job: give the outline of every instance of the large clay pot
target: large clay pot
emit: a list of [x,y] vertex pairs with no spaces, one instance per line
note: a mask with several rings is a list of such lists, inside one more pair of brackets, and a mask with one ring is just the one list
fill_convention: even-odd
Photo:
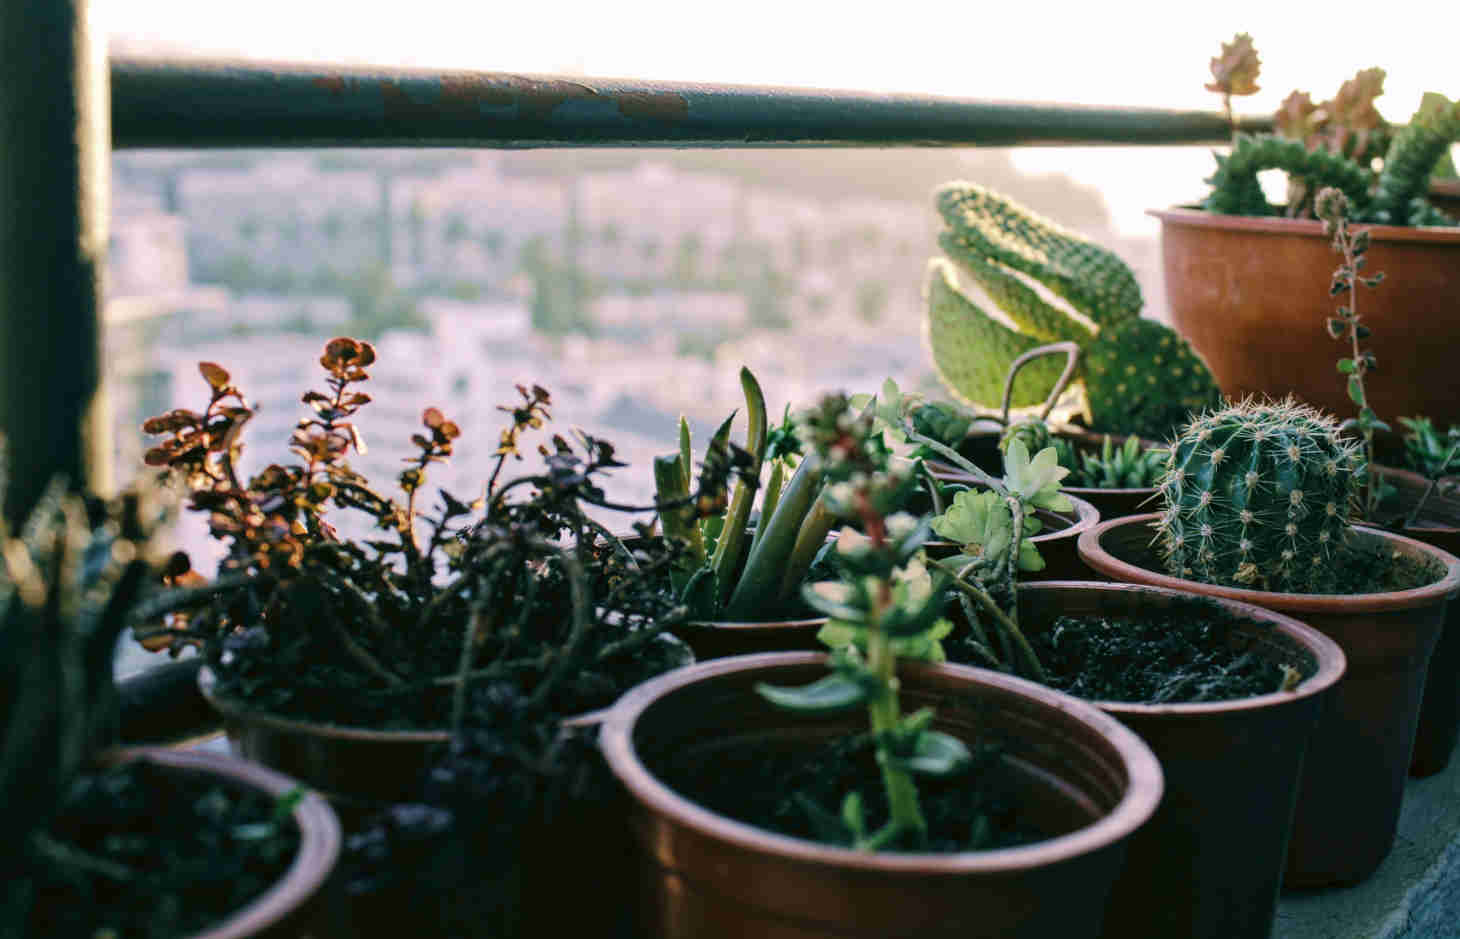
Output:
[[[249,937],[305,935],[320,916],[322,889],[339,855],[341,840],[340,824],[327,802],[315,793],[308,793],[294,807],[291,813],[299,833],[298,853],[280,880],[250,903],[192,939],[243,939]],[[175,773],[209,777],[236,791],[257,790],[273,797],[282,797],[298,787],[296,781],[259,765],[214,753],[153,748],[127,748],[104,753],[98,762],[105,767],[132,760],[146,760]]]
[[639,935],[668,939],[843,939],[897,936],[1079,939],[1097,936],[1107,895],[1127,839],[1153,813],[1161,793],[1160,771],[1149,749],[1130,731],[1088,704],[1020,679],[958,666],[908,665],[901,672],[904,708],[936,707],[936,727],[971,742],[994,732],[1009,742],[1000,770],[1011,774],[1037,827],[1062,833],[1035,844],[991,851],[950,854],[864,853],[776,835],[710,812],[668,788],[655,773],[675,761],[715,760],[717,752],[733,747],[804,743],[865,729],[864,712],[816,718],[776,710],[753,692],[757,682],[797,685],[826,675],[825,654],[783,653],[714,660],[661,676],[627,693],[612,710],[600,735],[605,755],[633,801],[630,818],[642,854],[645,916]]
[[[1443,630],[1429,665],[1410,769],[1411,776],[1422,777],[1440,772],[1447,766],[1460,735],[1460,601],[1448,604]],[[1382,507],[1399,513],[1400,530],[1406,536],[1426,543],[1460,557],[1460,500],[1434,492],[1425,498],[1419,515],[1413,524],[1402,524],[1430,487],[1428,481],[1418,474],[1400,469],[1380,466],[1377,471],[1398,490],[1393,500]]]
[[[1165,287],[1173,325],[1203,356],[1227,397],[1294,394],[1328,412],[1347,417],[1355,409],[1333,364],[1348,348],[1328,337],[1323,323],[1342,299],[1329,296],[1330,277],[1340,260],[1317,220],[1217,215],[1186,207],[1150,212],[1161,220]],[[1386,274],[1379,289],[1360,289],[1359,312],[1373,335],[1364,342],[1375,354],[1382,372],[1397,380],[1369,382],[1367,390],[1372,407],[1382,416],[1425,414],[1443,424],[1460,423],[1460,396],[1454,395],[1452,376],[1454,350],[1460,343],[1460,228],[1415,228],[1365,225],[1372,240],[1365,271]]]
[[[1250,604],[1216,600],[1224,609],[1256,625],[1236,631],[1237,641],[1258,655],[1298,667],[1308,675],[1295,690],[1227,701],[1165,704],[1098,701],[1092,702],[1139,734],[1157,756],[1165,779],[1165,794],[1153,819],[1133,835],[1107,911],[1103,936],[1115,939],[1268,939],[1272,930],[1304,755],[1324,704],[1346,667],[1343,653],[1333,641],[1296,620]],[[1048,582],[1020,587],[1021,627],[1036,635],[1060,616],[1130,617],[1156,614],[1192,597],[1176,591],[1128,584]]]
[[1404,591],[1349,595],[1292,594],[1220,587],[1166,575],[1152,545],[1154,513],[1108,521],[1081,536],[1080,555],[1098,574],[1115,581],[1159,586],[1258,605],[1302,620],[1338,643],[1347,658],[1348,670],[1334,691],[1311,744],[1304,769],[1284,883],[1289,886],[1308,887],[1355,883],[1373,872],[1392,849],[1428,665],[1443,624],[1446,601],[1460,589],[1460,559],[1409,538],[1360,526],[1355,537],[1380,541],[1393,551],[1432,562],[1445,572],[1434,583]]

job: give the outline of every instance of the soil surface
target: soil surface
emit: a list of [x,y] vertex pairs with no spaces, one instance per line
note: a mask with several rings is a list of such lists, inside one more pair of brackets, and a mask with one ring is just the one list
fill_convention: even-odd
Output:
[[[851,838],[839,821],[844,798],[853,791],[861,794],[868,831],[876,831],[887,819],[886,802],[871,737],[864,734],[832,739],[815,748],[726,747],[709,759],[678,761],[679,765],[654,770],[674,790],[714,812],[777,834],[848,847]],[[1039,841],[1051,836],[1020,822],[1013,794],[1000,784],[999,747],[988,745],[977,748],[973,767],[946,780],[916,776],[921,808],[928,825],[929,843],[922,847],[904,843],[893,849],[947,853],[1002,848]]]
[[[1253,639],[1272,627],[1234,617],[1211,602],[1196,600],[1143,616],[1063,616],[1028,637],[1047,674],[1049,686],[1087,700],[1138,703],[1180,703],[1222,701],[1267,694],[1280,690],[1292,672],[1297,681],[1311,672],[1312,664],[1294,659],[1285,662],[1278,651]],[[950,661],[980,665],[966,645],[956,638],[944,643]]]
[[169,939],[194,934],[219,923],[279,881],[296,856],[299,836],[291,815],[292,803],[259,792],[235,790],[208,776],[178,772],[138,760],[103,772],[85,774],[75,782],[49,835],[32,880],[31,936],[65,939]]

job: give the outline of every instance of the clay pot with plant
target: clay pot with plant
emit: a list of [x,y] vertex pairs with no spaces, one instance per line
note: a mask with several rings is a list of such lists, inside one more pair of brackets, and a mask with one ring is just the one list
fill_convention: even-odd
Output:
[[1122,844],[1147,818],[1160,798],[1159,769],[1135,736],[1092,708],[1021,680],[957,667],[920,664],[938,646],[946,578],[931,578],[917,558],[928,524],[898,510],[917,482],[905,466],[888,464],[870,413],[854,414],[844,396],[829,396],[805,419],[806,430],[828,484],[822,498],[833,516],[859,522],[861,533],[845,527],[837,545],[842,580],[808,586],[803,594],[846,640],[834,656],[791,653],[730,658],[701,664],[644,684],[620,700],[608,717],[602,740],[609,763],[633,798],[632,821],[645,857],[646,915],[640,932],[663,937],[796,936],[1095,936]]
[[1175,442],[1162,489],[1162,512],[1107,521],[1081,537],[1080,551],[1087,564],[1107,579],[1169,588],[1256,605],[1298,618],[1337,642],[1347,658],[1348,670],[1334,690],[1313,738],[1304,766],[1285,877],[1291,887],[1352,883],[1367,877],[1387,855],[1393,843],[1428,664],[1440,633],[1447,599],[1460,589],[1460,560],[1414,540],[1350,523],[1365,465],[1358,445],[1342,436],[1335,420],[1292,402],[1233,404],[1195,420]]
[[[1380,466],[1377,473],[1387,497],[1378,507],[1378,520],[1390,529],[1454,555],[1460,555],[1460,497],[1456,497],[1456,474],[1460,472],[1460,426],[1452,426],[1443,436],[1427,418],[1399,418],[1406,429],[1404,438],[1407,468]],[[1460,603],[1452,602],[1447,608],[1445,624],[1429,668],[1410,770],[1412,776],[1423,777],[1440,772],[1448,765],[1460,735]]]
[[[957,629],[943,633],[940,654],[953,661],[1011,673],[1087,699],[1136,730],[1160,758],[1168,783],[1161,810],[1134,838],[1106,914],[1104,936],[1266,937],[1272,929],[1302,760],[1324,700],[1344,670],[1344,655],[1332,641],[1296,621],[1248,605],[1206,601],[1172,591],[1065,582],[1020,585],[1023,572],[1040,566],[1039,547],[1024,531],[1030,508],[1058,503],[1066,470],[1056,464],[1052,446],[1029,459],[1022,436],[1010,440],[1006,477],[988,491],[959,493],[946,511],[931,522],[935,533],[958,547],[953,556],[928,561],[930,568],[951,577],[961,605]],[[882,412],[895,422],[897,406]]]
[[801,601],[801,587],[829,549],[829,539],[835,520],[824,504],[825,477],[819,460],[803,456],[788,406],[780,424],[771,428],[763,392],[753,373],[743,366],[739,376],[746,404],[747,432],[744,448],[728,442],[735,415],[728,416],[708,443],[703,466],[734,459],[739,464],[738,477],[728,503],[720,505],[688,504],[694,465],[692,440],[686,419],[679,420],[679,452],[655,459],[656,494],[660,505],[683,504],[683,508],[661,512],[663,535],[684,547],[663,589],[689,612],[673,631],[702,659],[757,652],[817,649],[816,633],[827,620]]
[[15,936],[173,935],[231,939],[305,929],[318,909],[317,898],[341,846],[338,822],[328,805],[293,781],[256,765],[215,755],[151,749],[106,749],[115,738],[117,694],[112,675],[115,644],[156,575],[147,535],[161,518],[153,501],[132,493],[110,505],[51,488],[18,533],[0,520],[0,638],[0,798],[7,833],[0,851],[0,935]]
[[[412,456],[398,478],[402,498],[385,495],[349,466],[348,456],[362,445],[354,415],[371,400],[361,389],[375,356],[370,344],[343,338],[330,341],[321,359],[327,389],[302,396],[313,415],[300,422],[289,443],[297,462],[269,465],[245,482],[238,467],[242,432],[255,411],[221,366],[202,363],[211,396],[202,413],[178,409],[148,422],[144,429],[167,436],[146,458],[186,481],[192,509],[207,513],[211,533],[229,547],[216,578],[209,582],[176,555],[168,572],[178,589],[157,599],[147,611],[154,619],[138,633],[152,648],[200,645],[209,664],[202,677],[204,693],[221,712],[232,740],[243,752],[310,782],[342,803],[362,806],[401,799],[416,791],[432,755],[470,715],[476,694],[503,680],[527,696],[533,709],[566,717],[603,707],[643,677],[689,661],[689,651],[665,631],[681,610],[654,592],[649,581],[675,559],[667,545],[630,550],[585,513],[586,504],[621,510],[597,485],[602,473],[620,466],[610,442],[581,433],[573,443],[558,435],[543,450],[545,469],[508,478],[503,471],[528,435],[550,420],[548,391],[519,386],[521,401],[502,408],[509,417],[483,497],[469,502],[442,491],[434,511],[423,508],[427,469],[451,457],[460,428],[434,408],[425,409]],[[359,540],[339,536],[334,513],[356,513],[374,528]],[[703,483],[722,490],[731,467],[722,476]]]
[[[1460,104],[1429,93],[1406,126],[1389,125],[1374,106],[1384,83],[1382,69],[1359,71],[1329,100],[1316,105],[1306,93],[1293,92],[1277,114],[1277,134],[1235,134],[1230,152],[1218,155],[1211,191],[1200,206],[1150,212],[1161,220],[1164,275],[1172,323],[1210,365],[1224,393],[1235,400],[1255,393],[1276,398],[1292,394],[1325,411],[1342,414],[1347,398],[1331,381],[1331,363],[1317,337],[1310,310],[1324,306],[1323,285],[1331,265],[1327,237],[1313,210],[1318,191],[1331,185],[1343,191],[1353,206],[1353,218],[1369,225],[1372,261],[1392,278],[1384,305],[1368,317],[1376,335],[1372,347],[1391,373],[1409,378],[1374,388],[1372,405],[1382,414],[1427,414],[1445,423],[1460,423],[1460,409],[1446,382],[1460,323],[1460,227],[1425,199],[1428,179],[1460,135]],[[1259,64],[1249,36],[1239,35],[1212,64],[1215,90],[1227,96],[1255,92]],[[1287,172],[1289,196],[1282,206],[1268,203],[1257,174],[1274,168]],[[1376,159],[1383,162],[1377,175],[1369,168]]]

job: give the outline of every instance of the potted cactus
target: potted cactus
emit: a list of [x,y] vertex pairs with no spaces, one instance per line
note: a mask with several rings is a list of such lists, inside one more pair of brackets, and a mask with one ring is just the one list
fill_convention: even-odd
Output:
[[217,755],[156,749],[106,750],[116,731],[113,649],[153,574],[144,550],[153,514],[134,493],[111,506],[62,494],[58,486],[44,496],[18,534],[0,521],[0,735],[5,757],[0,769],[0,801],[6,816],[4,847],[0,849],[0,933],[6,936],[197,935],[232,939],[303,926],[340,847],[338,822],[326,803],[277,773]]
[[1191,423],[1175,441],[1161,488],[1161,512],[1107,521],[1081,537],[1079,548],[1084,561],[1104,577],[1122,582],[1167,587],[1261,606],[1302,619],[1340,644],[1349,666],[1319,724],[1304,767],[1285,881],[1294,886],[1352,883],[1370,875],[1392,847],[1428,663],[1440,633],[1447,598],[1460,589],[1460,560],[1415,540],[1349,522],[1365,467],[1358,445],[1342,436],[1337,422],[1297,402],[1265,403],[1249,401],[1209,412]]
[[[1161,220],[1164,275],[1172,322],[1208,362],[1224,393],[1235,399],[1258,393],[1278,398],[1290,394],[1331,413],[1341,413],[1347,398],[1331,381],[1331,367],[1310,312],[1326,303],[1323,287],[1330,264],[1328,241],[1313,213],[1315,195],[1323,186],[1339,186],[1353,203],[1356,220],[1371,223],[1372,259],[1395,282],[1384,308],[1372,317],[1375,351],[1393,373],[1411,377],[1374,390],[1374,408],[1385,414],[1427,414],[1445,423],[1460,423],[1460,407],[1445,380],[1460,324],[1460,228],[1425,200],[1426,181],[1460,133],[1460,103],[1429,94],[1406,126],[1390,127],[1373,105],[1382,90],[1383,71],[1372,69],[1357,74],[1329,101],[1317,106],[1303,93],[1293,92],[1278,113],[1279,134],[1236,135],[1229,153],[1218,156],[1211,191],[1200,205],[1150,212]],[[1228,95],[1256,90],[1258,64],[1249,40],[1240,35],[1213,64],[1214,89]],[[1269,168],[1286,170],[1290,183],[1286,205],[1268,204],[1256,175]],[[1376,175],[1368,166],[1380,156],[1384,165]]]
[[920,664],[938,644],[943,585],[919,573],[916,555],[927,525],[898,510],[916,482],[905,466],[888,465],[870,414],[854,414],[844,396],[830,396],[807,419],[806,426],[828,485],[822,497],[829,513],[859,523],[863,534],[846,529],[837,543],[843,579],[806,588],[805,598],[828,614],[847,645],[833,656],[793,652],[709,661],[653,680],[624,696],[607,718],[602,738],[607,760],[631,795],[648,901],[641,934],[702,939],[748,935],[849,936],[1096,936],[1105,897],[1124,842],[1152,811],[1160,794],[1159,772],[1148,751],[1127,731],[1089,706],[1016,678],[944,665]]

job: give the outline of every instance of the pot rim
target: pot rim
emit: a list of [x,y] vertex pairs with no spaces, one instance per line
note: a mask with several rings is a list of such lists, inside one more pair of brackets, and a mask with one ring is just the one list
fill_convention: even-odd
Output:
[[[1219,214],[1187,206],[1175,206],[1165,209],[1147,209],[1146,214],[1159,219],[1163,225],[1169,225],[1277,235],[1291,235],[1326,239],[1321,222],[1315,219],[1294,219],[1269,216],[1247,216]],[[1381,242],[1427,243],[1446,245],[1460,245],[1460,226],[1399,226],[1366,224],[1362,226],[1371,233],[1372,241]]]
[[248,708],[221,693],[218,687],[219,679],[208,664],[199,669],[197,682],[200,692],[207,702],[225,718],[279,732],[315,735],[355,741],[400,744],[423,744],[446,743],[450,738],[450,730],[377,730],[281,716],[267,712]]
[[[304,904],[321,889],[339,857],[342,831],[334,811],[317,791],[306,788],[304,796],[290,813],[299,831],[299,845],[289,866],[276,882],[253,900],[203,932],[193,934],[189,939],[238,939],[259,934]],[[200,751],[175,750],[158,747],[127,747],[107,751],[100,756],[103,765],[114,765],[139,759],[184,772],[221,776],[229,781],[279,797],[305,785],[262,765],[222,754]]]
[[[1346,672],[1347,660],[1342,648],[1331,638],[1303,622],[1271,609],[1252,603],[1220,596],[1204,597],[1244,618],[1269,624],[1313,656],[1317,664],[1315,671],[1291,691],[1278,691],[1249,697],[1209,702],[1163,703],[1159,704],[1108,700],[1090,700],[1096,707],[1117,715],[1152,716],[1166,715],[1183,716],[1250,711],[1286,704],[1323,693],[1336,684]],[[1194,598],[1191,591],[1146,584],[1069,581],[1045,581],[1018,585],[1020,592],[1039,592],[1076,588],[1113,593],[1145,594],[1184,599]]]
[[747,632],[763,631],[768,632],[797,629],[805,629],[823,626],[829,622],[828,616],[758,621],[691,620],[679,625],[692,628]]
[[1248,603],[1282,613],[1319,613],[1349,615],[1410,609],[1445,600],[1460,592],[1460,558],[1413,538],[1365,526],[1353,526],[1361,535],[1389,542],[1441,563],[1445,568],[1445,574],[1433,583],[1405,590],[1355,594],[1305,594],[1245,589],[1207,584],[1174,576],[1119,560],[1100,545],[1101,537],[1117,527],[1149,524],[1159,518],[1159,513],[1148,513],[1108,520],[1083,533],[1077,545],[1080,558],[1093,570],[1119,581],[1156,586]]
[[[1157,487],[1115,488],[1070,487],[1061,486],[1060,491],[1075,500],[1088,501],[1090,495],[1107,494],[1134,497],[1144,494],[1153,495],[1158,491]],[[957,468],[942,462],[929,460],[927,464],[930,472],[941,481],[976,481],[976,478]],[[1038,536],[1031,540],[1064,534],[1071,529],[1064,529],[1060,531]]]
[[[1374,469],[1377,475],[1399,480],[1411,486],[1424,487],[1428,485],[1429,480],[1421,474],[1408,469],[1380,464],[1375,464]],[[1425,526],[1406,526],[1402,530],[1407,533],[1460,534],[1460,526],[1433,525]],[[1446,498],[1453,503],[1454,497],[1444,497],[1437,494],[1433,498]]]
[[710,811],[667,787],[640,761],[632,741],[634,725],[641,714],[661,697],[698,681],[738,672],[780,667],[825,664],[830,656],[814,652],[781,652],[721,658],[674,670],[633,688],[619,699],[600,728],[600,746],[612,771],[636,799],[702,836],[723,841],[743,850],[772,854],[798,861],[853,871],[946,876],[1023,870],[1054,864],[1098,849],[1130,835],[1148,820],[1160,802],[1165,783],[1157,758],[1139,736],[1090,703],[1019,678],[969,666],[918,663],[917,667],[951,672],[965,680],[1036,699],[1041,705],[1068,714],[1100,733],[1121,754],[1128,777],[1126,791],[1111,811],[1084,828],[1033,844],[980,852],[932,853],[867,853],[773,833]]

